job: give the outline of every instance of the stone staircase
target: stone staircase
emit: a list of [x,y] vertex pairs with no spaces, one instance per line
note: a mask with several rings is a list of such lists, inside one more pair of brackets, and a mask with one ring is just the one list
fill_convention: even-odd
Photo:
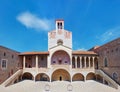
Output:
[[23,71],[20,69],[16,72],[6,80],[1,84],[1,85],[5,87],[10,85],[14,84],[14,83],[19,81],[19,77],[21,76]]
[[119,88],[119,84],[117,83],[109,76],[102,70],[95,70],[95,73],[101,75],[99,76],[103,77],[103,79],[107,81],[109,86],[113,87],[117,89]]

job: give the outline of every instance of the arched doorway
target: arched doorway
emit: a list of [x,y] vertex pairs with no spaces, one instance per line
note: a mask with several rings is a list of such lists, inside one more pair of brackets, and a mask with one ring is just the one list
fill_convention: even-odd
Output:
[[52,65],[58,64],[56,65],[60,64],[58,65],[64,64],[68,64],[69,66],[70,62],[70,57],[67,52],[66,52],[62,50],[58,51],[57,51],[52,55],[51,62]]
[[50,81],[50,79],[48,75],[44,73],[40,73],[36,75],[35,80],[38,81]]
[[51,78],[52,78],[52,81],[70,81],[71,78],[69,72],[63,69],[59,69],[55,71],[54,71]]
[[33,78],[33,75],[30,73],[27,72],[22,75],[22,80],[29,79],[29,80],[33,80],[34,76]]
[[84,81],[84,76],[80,73],[75,74],[72,78],[72,81]]
[[88,73],[86,77],[86,80],[96,80],[96,77],[94,73]]

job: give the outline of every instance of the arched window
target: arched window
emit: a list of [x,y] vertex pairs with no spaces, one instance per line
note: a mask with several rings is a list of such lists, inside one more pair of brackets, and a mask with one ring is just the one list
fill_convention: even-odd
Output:
[[108,61],[106,57],[104,60],[104,67],[108,67]]
[[57,42],[58,45],[63,45],[63,40],[59,39]]

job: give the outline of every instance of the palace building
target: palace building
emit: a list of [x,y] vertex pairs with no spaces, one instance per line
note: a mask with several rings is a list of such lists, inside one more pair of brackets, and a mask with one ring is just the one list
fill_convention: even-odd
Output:
[[68,82],[81,81],[94,80],[99,82],[110,86],[116,88],[120,85],[120,38],[114,40],[104,45],[94,47],[87,51],[73,51],[72,48],[72,32],[69,31],[64,29],[64,20],[56,20],[56,29],[49,32],[48,33],[48,51],[42,52],[23,52],[21,53],[7,48],[2,46],[0,48],[0,83],[5,86],[8,86],[17,82],[28,79],[30,80],[37,81],[46,81],[50,82],[57,81],[70,81]]

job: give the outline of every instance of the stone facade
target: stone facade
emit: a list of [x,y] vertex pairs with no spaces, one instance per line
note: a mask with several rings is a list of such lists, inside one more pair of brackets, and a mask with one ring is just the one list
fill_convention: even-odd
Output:
[[[18,55],[20,53],[15,51],[2,46],[0,46],[0,84],[5,80],[15,73],[18,69],[19,64],[19,60]],[[7,64],[3,64],[3,63],[5,59],[5,63]]]
[[95,49],[94,51],[98,53],[99,57],[99,64],[98,64],[100,69],[102,69],[110,76],[120,84],[120,38],[116,39],[110,42]]
[[[9,49],[2,47],[0,49],[0,56],[1,62],[0,60],[1,63],[2,59],[7,59],[8,63],[7,62],[7,67],[5,70],[1,68],[0,77],[2,83],[4,80],[9,79],[8,81],[3,84],[7,85],[12,84],[21,80],[28,79],[30,79],[34,81],[51,81],[49,82],[56,81],[69,81],[71,82],[76,81],[80,81],[95,80],[108,85],[113,85],[116,89],[117,87],[116,81],[119,85],[120,81],[120,38],[117,39],[106,44],[102,46],[98,46],[93,48],[88,51],[73,51],[72,48],[72,33],[68,31],[64,30],[64,21],[62,20],[56,20],[56,29],[53,31],[48,32],[48,51],[44,52],[27,52],[19,53]],[[14,77],[9,78],[8,77],[14,73],[14,72],[18,71],[12,76]],[[5,75],[3,76],[1,76],[1,75]]]

